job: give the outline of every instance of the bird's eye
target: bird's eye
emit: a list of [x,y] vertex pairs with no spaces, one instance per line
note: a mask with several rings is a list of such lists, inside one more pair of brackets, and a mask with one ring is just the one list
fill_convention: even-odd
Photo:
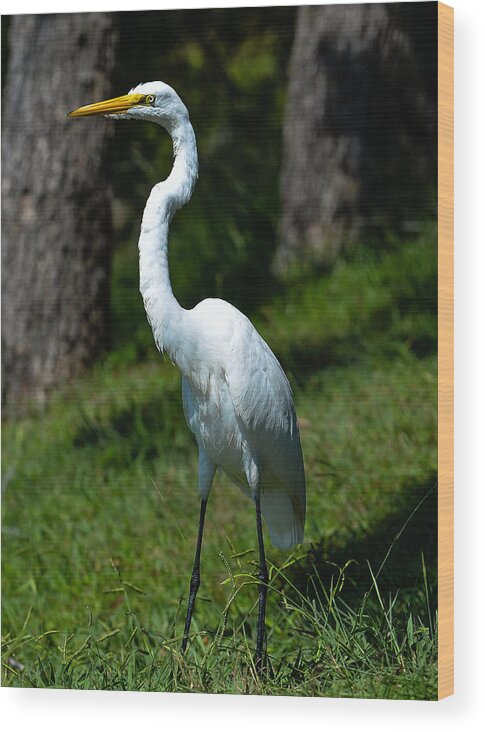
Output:
[[153,95],[147,95],[146,98],[146,102],[149,104],[153,105],[155,101],[155,96]]

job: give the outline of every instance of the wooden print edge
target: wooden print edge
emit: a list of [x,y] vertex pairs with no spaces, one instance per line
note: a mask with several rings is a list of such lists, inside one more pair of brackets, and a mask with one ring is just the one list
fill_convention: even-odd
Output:
[[438,233],[438,566],[438,700],[454,694],[454,454],[454,424],[453,419],[454,399],[453,395],[454,377],[453,363],[454,359],[454,278],[453,259],[454,235],[453,161],[454,49],[454,8],[438,2]]

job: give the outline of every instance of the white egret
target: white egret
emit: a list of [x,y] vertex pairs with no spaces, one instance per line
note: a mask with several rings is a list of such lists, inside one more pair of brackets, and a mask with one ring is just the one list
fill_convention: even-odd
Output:
[[135,119],[155,122],[167,130],[173,139],[174,163],[169,177],[153,187],[144,210],[139,241],[140,290],[157,347],[168,355],[181,371],[183,404],[186,420],[197,441],[199,453],[198,485],[200,496],[200,519],[182,648],[186,650],[196,595],[200,584],[200,556],[207,503],[215,472],[218,467],[254,502],[259,553],[259,605],[255,664],[259,670],[263,669],[265,649],[265,618],[268,575],[263,538],[262,515],[266,521],[273,546],[287,550],[303,540],[306,507],[304,470],[299,432],[290,385],[276,357],[248,319],[232,305],[220,299],[205,299],[189,311],[181,307],[174,296],[170,281],[167,252],[169,225],[176,211],[191,199],[198,173],[196,140],[187,109],[172,87],[158,81],[137,85],[127,95],[81,107],[70,113],[70,117],[106,115],[114,119]]

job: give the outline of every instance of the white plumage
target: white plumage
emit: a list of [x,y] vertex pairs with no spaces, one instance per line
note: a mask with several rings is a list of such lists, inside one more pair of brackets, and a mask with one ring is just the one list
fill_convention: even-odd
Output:
[[138,85],[125,96],[80,108],[69,115],[76,117],[104,114],[116,119],[137,119],[153,121],[164,127],[172,137],[174,150],[174,165],[168,178],[154,186],[147,201],[143,216],[139,244],[140,266],[140,290],[158,349],[167,353],[181,371],[184,412],[189,427],[195,435],[199,449],[199,488],[201,499],[201,517],[183,646],[185,650],[199,578],[200,553],[206,504],[216,469],[220,468],[249,497],[255,501],[260,557],[260,606],[258,622],[257,662],[260,668],[262,663],[267,574],[261,525],[261,512],[267,523],[272,543],[282,549],[288,549],[303,540],[305,517],[305,478],[298,426],[289,383],[276,357],[248,319],[233,306],[219,299],[206,299],[191,310],[184,310],[174,297],[170,281],[167,252],[169,225],[176,211],[190,199],[197,179],[198,167],[196,140],[187,109],[173,89],[161,81]]
[[[204,462],[218,466],[252,499],[260,489],[262,513],[267,522],[272,543],[283,550],[303,541],[305,513],[305,483],[298,427],[289,383],[275,356],[247,318],[235,308],[221,300],[208,298],[184,315],[195,333],[203,334],[203,338],[195,338],[196,344],[190,354],[179,363],[183,374],[183,400],[187,423],[196,437]],[[199,485],[201,494],[208,495],[210,485],[208,481]]]

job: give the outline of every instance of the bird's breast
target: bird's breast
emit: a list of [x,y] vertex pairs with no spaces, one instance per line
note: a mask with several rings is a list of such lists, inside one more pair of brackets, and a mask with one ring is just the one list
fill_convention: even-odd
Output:
[[184,377],[183,382],[183,398],[185,414],[188,426],[194,434],[198,443],[206,452],[212,461],[237,481],[237,475],[244,479],[244,472],[242,467],[243,447],[243,437],[229,392],[227,385],[223,377],[216,378],[211,376],[204,391],[193,384],[188,378]]

